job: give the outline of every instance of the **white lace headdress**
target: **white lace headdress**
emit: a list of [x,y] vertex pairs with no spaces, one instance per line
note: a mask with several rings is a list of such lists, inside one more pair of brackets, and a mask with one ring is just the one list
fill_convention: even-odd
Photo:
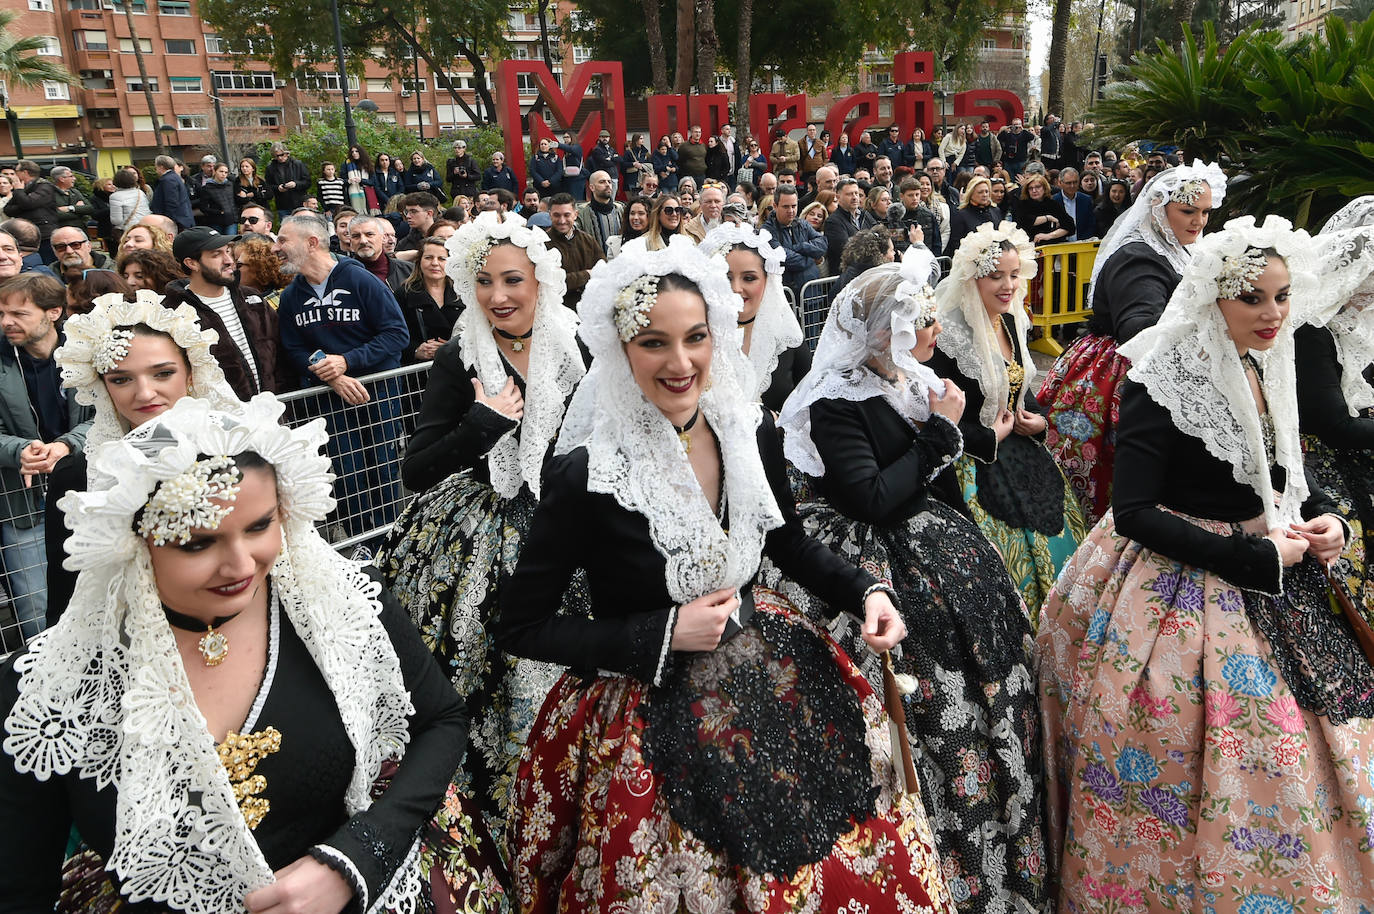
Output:
[[1294,230],[1287,220],[1271,215],[1259,226],[1251,216],[1230,220],[1223,229],[1194,244],[1182,279],[1157,324],[1136,336],[1119,350],[1132,364],[1128,376],[1148,389],[1152,399],[1168,410],[1177,429],[1202,441],[1210,455],[1231,465],[1236,482],[1252,487],[1263,504],[1267,527],[1281,526],[1301,521],[1300,509],[1308,494],[1298,433],[1292,318],[1284,322],[1271,349],[1251,352],[1262,373],[1262,389],[1274,430],[1275,462],[1286,470],[1286,485],[1276,506],[1261,421],[1241,359],[1217,303],[1224,293],[1239,293],[1264,265],[1253,263],[1252,249],[1275,249],[1285,260],[1291,275],[1292,313],[1297,314],[1320,294],[1320,282],[1313,271],[1312,240],[1304,230]]
[[[274,594],[332,691],[357,759],[345,799],[350,816],[370,806],[370,790],[385,759],[401,758],[408,740],[407,718],[413,711],[394,650],[380,619],[379,586],[322,540],[313,527],[334,505],[329,459],[320,453],[327,436],[322,418],[295,430],[280,424],[285,407],[271,394],[260,394],[234,414],[213,411],[206,401],[188,397],[123,438],[100,446],[90,460],[116,483],[106,490],[69,493],[60,501],[72,534],[66,567],[80,572],[72,601],[58,624],[40,634],[17,663],[19,697],[4,723],[4,749],[19,770],[42,780],[74,772],[101,787],[117,786],[114,844],[107,863],[130,902],[148,900],[193,914],[241,910],[244,893],[273,882],[273,874],[246,823],[204,718],[197,707],[158,593],[147,544],[134,532],[134,518],[162,484],[194,472],[200,454],[223,458],[254,451],[274,467],[283,525],[283,548],[271,571]],[[392,899],[413,886],[400,886],[416,868],[405,865],[384,897]]]
[[1181,275],[1189,257],[1185,245],[1177,239],[1168,222],[1166,207],[1169,202],[1194,202],[1204,185],[1212,190],[1212,208],[1221,206],[1226,192],[1226,176],[1217,164],[1194,160],[1192,164],[1173,167],[1158,174],[1144,185],[1130,208],[1119,216],[1102,240],[1095,259],[1088,296],[1091,303],[1099,274],[1110,257],[1126,243],[1143,242],[1168,261],[1175,272]]
[[1374,286],[1374,195],[1354,199],[1330,218],[1316,238],[1317,272],[1324,286],[1315,307],[1304,308],[1302,322],[1326,327],[1332,335],[1341,369],[1341,388],[1350,416],[1358,416],[1362,410],[1374,406],[1374,389],[1364,377],[1364,370],[1374,362]]
[[984,306],[975,281],[996,271],[1006,242],[1015,249],[1020,259],[1020,273],[1010,306],[1025,375],[1022,390],[1031,389],[1035,371],[1028,349],[1029,317],[1024,306],[1029,281],[1038,272],[1035,252],[1026,233],[1007,220],[998,225],[984,223],[964,238],[954,255],[950,272],[936,289],[938,314],[943,330],[937,342],[938,348],[953,358],[962,375],[978,381],[984,400],[978,419],[984,426],[991,428],[1009,401],[1010,385],[995,327]]
[[[737,320],[742,300],[731,291],[723,258],[707,258],[688,238],[676,236],[660,251],[623,251],[615,260],[596,264],[580,304],[581,334],[593,357],[592,365],[573,397],[555,452],[562,455],[582,446],[588,451],[588,489],[613,496],[624,508],[645,515],[655,547],[667,560],[667,589],[675,601],[687,602],[714,590],[745,585],[757,571],[766,532],[782,524],[782,517],[765,475],[755,436],[763,414],[750,388],[754,376],[742,352]],[[698,285],[706,302],[707,320],[712,337],[710,387],[700,398],[701,414],[718,439],[724,470],[724,488],[729,517],[729,534],[724,533],[699,485],[672,424],[644,395],[632,375],[621,333],[631,337],[637,327],[617,318],[617,311],[639,310],[632,304],[617,304],[617,298],[633,298],[647,307],[658,277],[678,273]]]
[[802,344],[804,336],[796,315],[786,300],[783,283],[785,251],[773,245],[771,234],[765,229],[755,230],[746,225],[723,223],[709,233],[700,246],[709,256],[725,256],[737,246],[747,246],[761,257],[767,275],[764,293],[753,324],[748,359],[754,371],[753,394],[759,398],[768,388],[782,352]]
[[447,270],[465,307],[458,319],[459,355],[465,367],[473,368],[488,397],[498,395],[508,381],[507,369],[488,318],[477,298],[476,274],[482,269],[491,250],[502,243],[522,248],[532,262],[539,289],[531,335],[528,375],[525,379],[524,409],[517,443],[514,430],[501,438],[487,455],[491,484],[504,498],[515,497],[523,482],[537,498],[540,488],[540,475],[548,446],[557,436],[567,398],[586,371],[576,340],[577,316],[562,303],[566,293],[566,278],[559,251],[546,247],[547,236],[540,228],[530,228],[518,215],[487,212],[459,228],[446,244],[449,254]]
[[135,302],[127,302],[121,292],[98,296],[90,313],[70,316],[64,324],[65,344],[54,352],[64,387],[73,388],[77,402],[95,407],[95,415],[86,439],[85,452],[92,453],[104,442],[116,440],[129,430],[112,403],[102,377],[128,354],[132,333],[124,328],[139,324],[167,334],[184,351],[191,370],[188,395],[208,400],[215,408],[233,412],[241,408],[241,403],[229,385],[210,348],[219,340],[218,332],[200,328],[196,309],[184,302],[173,308],[164,307],[162,296],[150,290],[138,290]]
[[810,412],[812,404],[824,398],[858,402],[881,397],[910,423],[922,423],[930,419],[929,392],[943,395],[944,382],[911,355],[917,332],[933,323],[936,317],[935,294],[929,283],[929,270],[936,260],[923,246],[912,246],[902,263],[883,264],[862,273],[842,290],[832,303],[815,352],[812,368],[785,403],[778,423],[785,433],[785,455],[800,471],[821,478],[826,470],[816,446]]

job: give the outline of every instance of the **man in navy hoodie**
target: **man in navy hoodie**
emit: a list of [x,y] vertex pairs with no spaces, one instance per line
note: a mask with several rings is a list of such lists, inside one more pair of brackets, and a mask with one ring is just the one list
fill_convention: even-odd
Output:
[[328,407],[330,438],[328,448],[341,489],[341,519],[347,537],[361,536],[394,521],[399,501],[396,444],[402,433],[397,417],[400,389],[395,379],[373,382],[374,397],[357,377],[398,367],[410,340],[405,320],[392,292],[360,263],[347,257],[336,260],[328,249],[329,225],[323,217],[309,212],[284,219],[274,249],[284,261],[282,271],[296,277],[281,294],[278,315],[282,346],[289,361],[300,374],[303,386],[325,383],[345,402]]

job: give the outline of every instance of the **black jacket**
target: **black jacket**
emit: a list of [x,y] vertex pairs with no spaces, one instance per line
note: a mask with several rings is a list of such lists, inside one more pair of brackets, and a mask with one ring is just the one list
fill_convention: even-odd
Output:
[[[267,186],[274,198],[279,216],[284,218],[301,205],[310,192],[312,180],[308,170],[303,162],[291,155],[283,163],[273,159],[266,168],[264,179]],[[296,187],[284,189],[283,185],[294,182]]]
[[47,240],[59,224],[56,209],[56,186],[46,179],[38,178],[21,187],[15,186],[10,200],[5,207],[6,216],[23,218],[34,223],[38,228],[42,239]]
[[174,280],[166,286],[164,304],[171,309],[184,302],[196,309],[201,329],[217,331],[219,339],[210,349],[224,372],[227,381],[239,398],[245,401],[260,392],[282,393],[295,389],[295,372],[286,361],[280,342],[277,314],[255,291],[246,291],[240,286],[228,287],[253,355],[258,381],[255,385],[253,371],[218,314],[190,290],[188,280]]
[[448,340],[452,337],[456,320],[464,308],[451,282],[446,282],[442,303],[436,303],[424,287],[417,288],[407,285],[403,287],[400,303],[410,334],[411,343],[404,361],[414,362],[414,350],[423,343],[432,339]]
[[858,210],[858,222],[842,208],[837,208],[827,219],[824,225],[824,234],[827,244],[826,258],[831,276],[839,273],[841,257],[845,245],[851,237],[862,230],[875,227],[876,223],[871,213],[865,210]]
[[234,201],[234,186],[232,182],[227,181],[223,183],[209,182],[201,186],[198,195],[198,199],[203,224],[221,230],[236,223],[238,218],[237,207]]

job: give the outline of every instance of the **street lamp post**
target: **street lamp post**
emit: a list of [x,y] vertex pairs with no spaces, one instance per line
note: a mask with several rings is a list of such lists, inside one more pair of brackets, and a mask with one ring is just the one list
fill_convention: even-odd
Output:
[[0,88],[0,109],[3,109],[15,150],[16,160],[24,157],[17,119],[17,116],[10,107],[8,94]]
[[212,94],[209,97],[213,103],[217,127],[220,138],[220,153],[222,162],[229,163],[230,159],[227,136],[222,106],[222,100],[219,96]]
[[331,9],[333,22],[337,61],[347,140],[349,147],[357,145],[357,133],[350,101],[338,0],[331,0]]

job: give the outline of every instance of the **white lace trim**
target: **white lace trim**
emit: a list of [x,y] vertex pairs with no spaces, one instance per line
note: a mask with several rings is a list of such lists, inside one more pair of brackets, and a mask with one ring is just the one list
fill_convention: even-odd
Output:
[[96,298],[91,312],[70,317],[64,324],[65,343],[54,354],[65,387],[74,389],[76,402],[95,407],[95,414],[86,438],[85,451],[90,454],[105,442],[119,439],[128,429],[114,407],[96,365],[115,333],[115,328],[140,324],[168,334],[186,354],[190,369],[189,395],[207,399],[215,408],[231,412],[241,409],[240,402],[225,378],[223,371],[211,352],[211,347],[219,341],[217,331],[200,329],[197,312],[191,305],[183,303],[174,308],[165,308],[162,296],[150,290],[138,290],[135,302],[128,302],[121,293],[112,293]]
[[358,899],[360,909],[365,911],[369,908],[368,888],[366,883],[357,867],[351,859],[336,848],[326,844],[318,844],[313,846],[316,851],[332,860],[348,872],[350,885],[354,887],[356,892],[361,892],[362,897]]
[[658,685],[661,681],[662,676],[671,648],[671,644],[679,609],[676,605],[670,608],[664,632],[663,640],[651,684]]
[[207,403],[189,397],[130,435],[140,442],[108,442],[92,456],[97,469],[117,481],[109,491],[70,493],[61,501],[76,544],[67,567],[81,571],[72,601],[59,623],[41,634],[17,663],[19,696],[6,721],[3,748],[18,769],[41,780],[74,772],[99,786],[117,786],[114,844],[107,863],[131,902],[149,900],[195,914],[239,910],[244,895],[274,878],[243,818],[204,719],[196,706],[171,629],[164,616],[146,545],[131,533],[132,518],[159,480],[178,474],[197,453],[232,454],[255,450],[276,468],[283,515],[283,549],[271,572],[283,608],[332,691],[358,761],[345,798],[350,816],[370,806],[369,790],[385,758],[400,758],[408,741],[407,718],[413,711],[396,656],[379,618],[378,585],[319,538],[313,526],[331,507],[328,459],[318,454],[325,433],[320,419],[297,431],[279,425],[284,407],[266,393],[247,404],[243,417],[210,412]]
[[[815,443],[810,407],[819,400],[832,399],[859,402],[882,397],[913,427],[930,419],[929,392],[943,395],[944,383],[928,367],[915,361],[909,350],[914,344],[914,316],[922,307],[921,299],[898,292],[912,283],[912,267],[894,263],[869,269],[845,287],[832,303],[813,358],[813,367],[784,405],[778,423],[785,435],[784,450],[787,457],[800,471],[817,478],[825,476],[825,467]],[[884,373],[899,379],[892,383],[867,365],[875,361]]]
[[514,429],[500,438],[487,456],[492,487],[505,498],[513,498],[524,483],[538,498],[542,466],[549,446],[558,433],[567,397],[586,372],[576,341],[577,316],[563,304],[567,286],[559,251],[546,247],[547,237],[541,229],[528,227],[518,215],[507,214],[502,222],[496,213],[484,213],[458,230],[446,243],[450,253],[448,272],[465,306],[456,328],[462,365],[474,369],[488,397],[500,393],[508,379],[505,363],[485,311],[477,301],[475,251],[506,241],[524,250],[534,265],[539,288],[530,344],[530,354],[518,444]]
[[1341,370],[1341,388],[1350,416],[1358,416],[1363,410],[1374,406],[1374,388],[1365,380],[1364,371],[1374,360],[1374,281],[1374,195],[1354,199],[1332,217],[1317,237],[1318,274],[1323,282],[1322,294],[1305,322],[1326,326],[1333,337]]
[[1231,465],[1235,481],[1251,487],[1262,502],[1267,528],[1301,522],[1301,507],[1308,495],[1298,430],[1292,318],[1284,323],[1272,349],[1252,353],[1263,374],[1262,389],[1275,430],[1275,462],[1286,470],[1287,483],[1276,504],[1270,469],[1264,446],[1260,418],[1241,360],[1218,305],[1218,281],[1225,257],[1243,253],[1247,247],[1273,248],[1286,258],[1291,276],[1291,296],[1297,310],[1320,294],[1320,284],[1312,269],[1312,242],[1305,231],[1293,231],[1289,221],[1269,215],[1261,227],[1249,216],[1229,221],[1223,230],[1195,243],[1182,279],[1159,321],[1119,349],[1132,364],[1128,377],[1146,387],[1155,401],[1168,410],[1177,429],[1200,440],[1212,456]]
[[1008,220],[997,226],[985,222],[964,238],[954,255],[950,273],[936,289],[938,316],[943,330],[937,341],[938,348],[952,358],[963,375],[978,382],[984,398],[978,421],[990,429],[1009,402],[1010,384],[994,324],[981,300],[976,283],[979,262],[988,249],[1005,241],[1014,245],[1020,258],[1020,280],[1014,291],[1010,307],[1024,374],[1023,391],[1032,389],[1036,370],[1028,349],[1029,316],[1024,306],[1029,282],[1039,269],[1034,249],[1025,233]]
[[1200,180],[1205,181],[1212,190],[1212,208],[1221,207],[1226,191],[1226,176],[1217,164],[1194,160],[1191,165],[1181,165],[1161,172],[1144,185],[1132,206],[1119,216],[1102,240],[1094,263],[1087,301],[1092,302],[1099,274],[1106,263],[1115,252],[1128,243],[1143,242],[1166,260],[1177,274],[1182,274],[1188,259],[1186,247],[1177,239],[1169,225],[1165,208],[1183,185]]
[[[646,516],[655,547],[666,560],[666,586],[675,603],[685,603],[717,589],[743,587],[756,573],[766,532],[783,522],[764,472],[755,437],[762,413],[747,389],[753,374],[742,353],[736,322],[741,300],[729,288],[724,260],[704,257],[688,238],[674,237],[663,251],[624,250],[615,261],[597,263],[580,304],[581,334],[592,355],[592,366],[573,397],[555,451],[562,455],[582,446],[588,450],[588,490],[612,495],[623,508]],[[612,315],[615,294],[641,276],[678,273],[697,283],[707,303],[707,317],[712,336],[711,389],[700,398],[702,416],[719,441],[731,524],[728,536],[714,516],[670,422],[645,397],[634,379]]]
[[278,664],[280,643],[280,599],[275,587],[272,592],[272,599],[269,606],[269,631],[267,653],[268,660],[261,684],[248,714],[239,729],[239,733],[249,733],[253,731],[262,712],[274,681]]
[[418,836],[412,843],[403,861],[394,874],[389,884],[370,907],[364,908],[369,912],[378,912],[390,910],[408,914],[423,910],[420,900],[426,889],[427,874],[423,872],[420,864],[421,852],[420,840]]

